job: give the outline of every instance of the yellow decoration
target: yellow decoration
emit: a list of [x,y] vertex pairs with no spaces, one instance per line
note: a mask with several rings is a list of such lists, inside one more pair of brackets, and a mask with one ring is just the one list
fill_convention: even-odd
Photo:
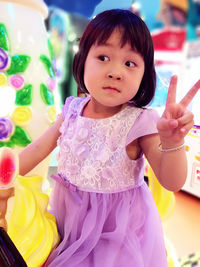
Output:
[[188,9],[188,0],[166,0],[166,2],[172,5],[185,11],[189,10]]
[[180,267],[178,259],[178,256],[175,249],[173,245],[167,237],[165,235],[165,248],[166,246],[167,257],[168,267],[178,267],[178,266]]
[[42,183],[42,177],[38,176],[26,177],[20,176],[18,175],[16,180],[15,193],[15,197],[13,198],[12,209],[11,213],[8,212],[8,216],[7,220],[8,224],[8,233],[28,265],[30,267],[42,266],[46,260],[51,251],[59,242],[59,238],[57,230],[56,223],[54,216],[50,214],[47,210],[48,200],[49,202],[49,197],[41,191]]
[[32,112],[30,108],[28,107],[19,107],[15,108],[15,109],[12,115],[12,117],[13,121],[18,125],[22,125],[26,124],[31,120],[32,116]]
[[199,151],[197,155],[195,155],[195,159],[198,161],[200,161],[200,154]]
[[56,119],[56,110],[55,106],[50,106],[52,107],[49,107],[47,114],[48,115],[48,119],[51,123],[55,121]]
[[0,86],[5,86],[7,82],[7,78],[5,74],[1,73],[0,74]]
[[163,187],[161,186],[156,177],[153,171],[147,163],[146,170],[146,171],[145,175],[148,176],[149,182],[149,187],[152,194],[153,198],[155,202],[160,215],[161,219],[164,220],[168,219],[172,214],[174,212],[175,206],[175,197],[173,192],[167,190]]
[[185,150],[187,153],[190,149],[191,148],[187,145],[185,145]]
[[188,0],[161,0],[161,8],[165,3],[168,4],[169,4],[173,6],[181,9],[186,12],[188,9]]
[[[153,171],[147,162],[146,161],[145,170],[145,175],[148,176],[149,186],[151,192],[156,205],[162,221],[167,219],[171,216],[175,209],[175,197],[173,192],[167,190],[163,187],[161,186],[156,177]],[[165,237],[165,243],[167,255],[168,267],[174,267],[178,266],[178,258],[176,254],[175,250],[169,240]]]

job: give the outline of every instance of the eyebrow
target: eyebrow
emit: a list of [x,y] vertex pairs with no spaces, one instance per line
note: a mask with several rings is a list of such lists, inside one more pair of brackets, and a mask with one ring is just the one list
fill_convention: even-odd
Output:
[[[107,43],[97,44],[95,45],[98,47],[113,47],[112,43],[109,43],[105,42]],[[128,52],[138,53],[135,49],[131,48],[127,50],[129,51]]]

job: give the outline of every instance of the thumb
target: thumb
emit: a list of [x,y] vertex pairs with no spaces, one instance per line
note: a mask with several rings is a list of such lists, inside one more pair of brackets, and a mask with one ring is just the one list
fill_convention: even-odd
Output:
[[174,129],[178,127],[178,121],[175,119],[167,119],[163,117],[161,117],[157,124],[157,127],[158,131],[163,131],[171,129]]

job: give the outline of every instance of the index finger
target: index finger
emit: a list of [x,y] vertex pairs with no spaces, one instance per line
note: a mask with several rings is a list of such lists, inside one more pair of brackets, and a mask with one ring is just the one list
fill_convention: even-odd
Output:
[[176,96],[177,80],[177,76],[175,75],[173,76],[172,76],[169,87],[166,101],[166,106],[167,106],[171,103],[175,103],[176,101]]
[[198,91],[200,87],[200,80],[198,80],[188,92],[185,96],[180,102],[181,105],[185,107],[187,107],[190,103]]

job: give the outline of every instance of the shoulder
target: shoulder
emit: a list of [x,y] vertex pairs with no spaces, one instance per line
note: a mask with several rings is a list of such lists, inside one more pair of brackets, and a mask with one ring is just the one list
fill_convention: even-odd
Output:
[[130,107],[129,107],[128,112],[129,115],[132,115],[137,119],[133,122],[136,126],[138,122],[139,123],[142,124],[145,123],[157,123],[157,122],[159,118],[160,117],[158,113],[155,109],[149,108]]
[[157,123],[157,122],[160,117],[158,113],[155,109],[149,108],[143,108],[141,112],[139,117],[138,118],[138,122],[142,120],[143,120],[144,123],[146,121],[147,123],[151,122],[149,123]]
[[77,111],[78,108],[81,104],[82,103],[86,100],[86,97],[77,97],[71,96],[66,98],[65,103],[62,109],[62,114],[65,119],[66,114],[73,112],[75,110]]
[[151,134],[156,133],[157,133],[157,122],[160,116],[156,110],[148,108],[137,108],[139,114],[137,118],[134,122],[128,134],[126,143],[128,144],[134,140],[142,136]]
[[137,128],[139,127],[139,128],[143,129],[143,130],[148,132],[148,130],[153,129],[155,129],[157,124],[158,120],[160,117],[157,111],[153,109],[149,108],[144,108],[140,113],[136,121],[135,122],[134,126]]

